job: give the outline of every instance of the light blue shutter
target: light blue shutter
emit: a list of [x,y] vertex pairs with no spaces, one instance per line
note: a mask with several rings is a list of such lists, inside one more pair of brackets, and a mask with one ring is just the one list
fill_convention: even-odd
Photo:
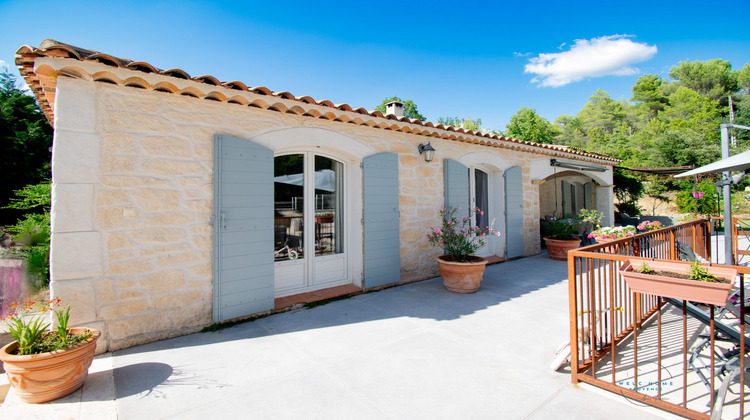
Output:
[[562,212],[563,210],[562,218],[567,218],[572,216],[573,210],[573,198],[571,192],[572,184],[565,181],[561,181],[562,203]]
[[380,286],[400,281],[400,245],[399,220],[398,154],[394,153],[382,153],[363,158],[363,258],[364,262],[363,273],[363,287],[368,288]]
[[444,184],[445,206],[451,208],[460,208],[455,214],[459,217],[464,217],[469,215],[470,200],[469,171],[467,167],[457,161],[449,159],[444,159]]
[[216,322],[273,309],[274,305],[273,213],[273,153],[270,149],[247,140],[217,134],[214,139],[214,303],[213,317]]
[[583,185],[584,199],[584,208],[591,210],[591,209],[595,209],[595,206],[593,198],[593,186],[592,182],[588,182]]
[[506,244],[506,258],[510,259],[524,255],[524,244],[523,195],[522,172],[522,167],[512,167],[505,171],[504,175],[505,189],[505,210]]

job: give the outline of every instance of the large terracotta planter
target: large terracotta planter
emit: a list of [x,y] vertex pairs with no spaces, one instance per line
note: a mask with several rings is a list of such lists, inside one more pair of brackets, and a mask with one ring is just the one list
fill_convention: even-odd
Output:
[[443,279],[443,283],[447,290],[457,293],[473,293],[477,291],[482,280],[487,263],[487,259],[479,257],[472,257],[477,261],[473,262],[455,262],[447,260],[448,255],[444,255],[437,258],[439,266],[439,270]]
[[581,240],[577,239],[571,240],[564,240],[556,239],[548,237],[544,237],[545,244],[551,259],[556,260],[567,261],[567,254],[570,250],[579,248],[580,246]]
[[[717,277],[728,279],[731,283],[718,283],[676,278],[651,274],[646,274],[635,271],[640,268],[644,261],[642,260],[628,259],[619,271],[631,290],[640,293],[716,305],[725,306],[738,270],[724,267],[705,267],[709,273]],[[679,273],[688,273],[689,265],[666,262],[654,261],[645,261],[650,268],[660,271],[669,271]]]
[[14,390],[21,400],[28,403],[42,403],[66,396],[81,387],[87,376],[96,348],[96,342],[102,334],[97,329],[74,328],[70,330],[72,334],[81,334],[89,330],[94,333],[88,340],[77,345],[64,350],[30,355],[15,355],[9,354],[19,347],[16,341],[12,342],[0,349],[0,358],[3,362],[8,379]]

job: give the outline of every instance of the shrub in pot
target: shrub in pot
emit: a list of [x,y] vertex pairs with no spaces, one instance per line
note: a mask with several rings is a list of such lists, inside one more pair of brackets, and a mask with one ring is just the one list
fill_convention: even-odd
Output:
[[567,254],[569,250],[578,248],[582,240],[575,236],[580,227],[580,223],[578,219],[561,219],[559,220],[551,220],[545,225],[546,229],[546,236],[543,238],[550,257],[550,259],[567,261]]
[[440,228],[431,228],[425,239],[435,246],[442,247],[445,251],[445,255],[438,257],[438,265],[445,287],[450,291],[458,293],[472,293],[477,291],[482,279],[487,259],[473,255],[479,248],[485,246],[488,237],[501,235],[493,229],[494,221],[484,230],[472,225],[473,215],[484,213],[478,208],[473,209],[469,215],[461,217],[457,215],[459,209],[442,206],[440,210],[440,215],[442,222]]
[[43,313],[49,310],[53,311],[57,320],[57,327],[48,331],[49,324],[44,324],[40,316],[29,317],[25,316],[33,307],[34,302],[27,302],[22,310],[9,313],[5,318],[10,334],[16,340],[0,349],[0,357],[10,383],[21,400],[30,403],[39,403],[53,400],[69,394],[81,387],[86,377],[96,349],[96,342],[101,334],[98,330],[87,328],[67,328],[71,307],[67,306],[64,310],[55,309],[60,303],[60,299],[54,299],[48,302],[50,308],[44,307]]

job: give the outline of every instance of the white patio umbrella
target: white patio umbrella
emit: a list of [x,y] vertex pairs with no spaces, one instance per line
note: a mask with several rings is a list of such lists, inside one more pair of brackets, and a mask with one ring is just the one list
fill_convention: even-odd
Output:
[[750,169],[750,150],[746,151],[712,163],[674,176],[679,177],[691,176],[699,174],[721,172],[730,171],[728,172],[741,171],[745,171]]
[[[315,172],[315,189],[325,190],[333,193],[336,189],[335,172],[330,169],[323,169]],[[298,174],[285,175],[274,177],[274,182],[284,183],[288,184],[301,186],[304,182],[304,174],[300,173]]]
[[[731,210],[731,195],[729,192],[729,185],[738,183],[741,178],[748,172],[750,172],[750,150],[748,150],[712,163],[674,176],[679,177],[693,176],[699,174],[724,172],[723,179],[716,183],[717,189],[722,186],[724,190],[724,218],[726,222],[724,231],[725,243],[725,264],[734,264],[732,229],[730,228],[732,219]],[[722,147],[724,149],[724,155],[728,156],[727,128],[728,124],[722,124]],[[735,172],[738,171],[742,172],[731,177],[729,172]],[[738,127],[750,129],[750,127],[738,126]]]

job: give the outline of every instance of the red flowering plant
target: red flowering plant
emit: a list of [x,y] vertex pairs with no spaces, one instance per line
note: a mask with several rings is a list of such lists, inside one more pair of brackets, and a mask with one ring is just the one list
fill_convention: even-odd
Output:
[[664,227],[662,223],[658,221],[642,221],[636,228],[640,231],[650,231],[660,229]]
[[[28,300],[21,305],[17,304],[10,304],[11,310],[2,320],[6,322],[10,334],[18,344],[17,355],[23,355],[37,354],[69,348],[91,337],[92,332],[77,335],[71,334],[68,328],[68,324],[71,308],[68,304],[64,309],[59,309],[61,301],[58,297],[49,301],[41,310],[41,314],[32,314],[35,309],[36,302]],[[57,322],[55,330],[48,331],[50,324],[44,323],[43,318],[48,311],[54,312]]]
[[442,220],[441,227],[437,228],[430,227],[430,231],[426,236],[426,240],[435,246],[444,248],[445,254],[449,256],[450,261],[457,262],[472,262],[475,258],[471,256],[480,248],[486,245],[486,240],[488,236],[500,236],[500,233],[492,228],[494,219],[487,228],[482,229],[471,223],[475,214],[484,215],[484,212],[478,208],[474,208],[469,215],[461,217],[456,214],[461,208],[453,208],[442,206],[439,213]]

